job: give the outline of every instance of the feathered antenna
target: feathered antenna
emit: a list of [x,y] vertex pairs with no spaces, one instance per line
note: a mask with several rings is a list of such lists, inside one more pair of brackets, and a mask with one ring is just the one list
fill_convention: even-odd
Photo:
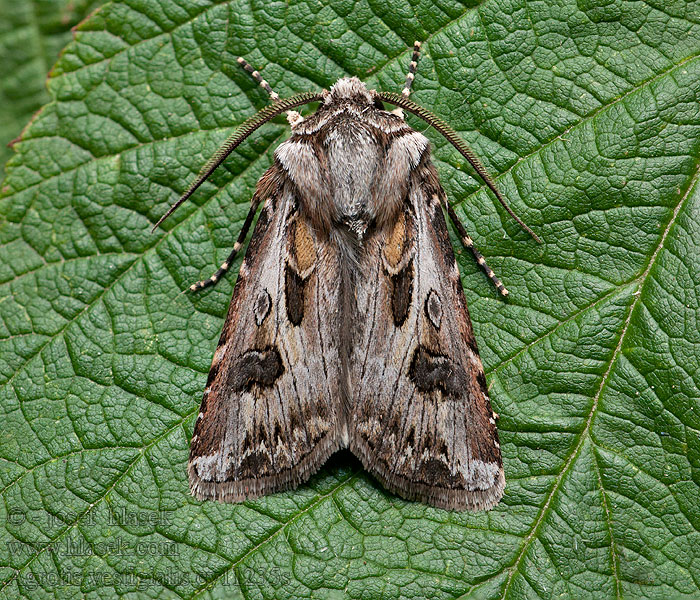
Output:
[[494,182],[478,158],[473,152],[451,127],[434,114],[409,99],[406,95],[390,92],[378,92],[378,96],[383,100],[391,104],[395,105],[412,113],[424,120],[446,138],[467,160],[494,194],[511,217],[540,244],[542,240],[520,219],[508,205]]
[[315,92],[305,92],[286,99],[278,100],[245,121],[225,142],[209,160],[200,171],[195,181],[191,184],[183,195],[170,208],[152,228],[153,233],[160,225],[169,216],[198,189],[233,150],[257,129],[276,116],[291,109],[302,105],[322,100],[322,95]]

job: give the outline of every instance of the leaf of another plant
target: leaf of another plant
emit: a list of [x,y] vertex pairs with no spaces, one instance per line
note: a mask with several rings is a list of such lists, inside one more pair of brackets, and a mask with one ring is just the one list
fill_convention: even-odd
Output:
[[0,0],[0,13],[3,17],[0,21],[0,110],[0,177],[2,177],[4,164],[13,153],[6,145],[18,136],[29,119],[41,106],[51,100],[46,88],[47,72],[57,59],[60,50],[71,40],[71,27],[104,2],[83,0],[48,0],[25,2],[17,2],[13,0]]

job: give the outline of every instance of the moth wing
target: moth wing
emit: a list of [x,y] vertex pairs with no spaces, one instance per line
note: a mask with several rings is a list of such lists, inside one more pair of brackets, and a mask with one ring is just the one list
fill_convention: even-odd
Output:
[[293,188],[281,174],[282,183],[268,198],[258,220],[239,273],[219,344],[214,356],[192,441],[188,469],[191,489],[196,498],[235,502],[294,487],[309,477],[338,447],[346,426],[339,402],[338,344],[335,338],[339,287],[337,252],[326,242],[319,241],[307,220],[299,212]]
[[369,237],[357,281],[358,330],[351,363],[352,413],[350,419],[350,448],[387,488],[408,499],[417,499],[442,508],[462,510],[491,509],[501,498],[505,485],[499,441],[482,366],[440,200],[444,195],[433,166],[425,163],[412,173],[408,195],[398,220]]

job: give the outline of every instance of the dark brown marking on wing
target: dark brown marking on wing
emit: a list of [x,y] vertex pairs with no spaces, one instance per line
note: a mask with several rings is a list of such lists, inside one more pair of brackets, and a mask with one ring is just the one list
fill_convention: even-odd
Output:
[[438,293],[433,289],[431,289],[426,299],[425,306],[425,312],[430,322],[436,329],[440,328],[442,317],[442,305]]
[[[200,406],[200,413],[202,414],[206,414],[208,409],[210,395],[210,391],[208,387],[207,387],[202,399]],[[198,419],[198,422],[202,420]]]
[[204,417],[196,419],[194,430],[194,437],[191,442],[190,453],[190,458],[200,456],[206,456],[215,451],[223,436],[227,425],[224,419],[215,419],[211,417],[210,411],[216,411],[217,407],[217,398],[212,396],[207,386],[207,390],[204,394],[200,407],[200,413]]
[[250,451],[251,447],[251,441],[250,432],[246,431],[244,438],[242,443],[241,450],[244,453]]
[[479,356],[479,353],[475,338],[472,336],[468,337],[467,336],[466,342],[468,346],[471,350],[476,356]]
[[391,278],[393,288],[391,298],[392,314],[395,327],[401,327],[406,320],[410,309],[413,287],[413,279],[414,273],[412,259],[404,268]]
[[285,292],[286,308],[288,319],[294,326],[298,326],[302,320],[304,312],[304,294],[305,282],[294,269],[293,270],[288,264],[285,268]]
[[[430,428],[427,428],[424,433],[421,444],[423,448],[428,449],[433,453],[433,447],[432,432]],[[424,418],[423,414],[420,418]]]
[[478,383],[484,396],[488,397],[488,388],[484,372],[483,371],[479,371],[476,377]]
[[415,448],[415,426],[411,425],[407,434],[404,441],[405,445],[412,448]]
[[418,475],[419,482],[427,485],[442,488],[458,488],[462,487],[456,483],[455,478],[451,476],[449,469],[443,461],[433,458],[429,458],[420,462],[420,467]]
[[442,208],[439,204],[436,204],[433,211],[432,218],[432,226],[437,235],[436,235],[441,253],[443,258],[445,268],[451,267],[455,262],[455,257],[453,248],[449,239],[449,236],[446,228],[446,224]]
[[418,390],[425,393],[440,390],[447,394],[455,396],[462,394],[468,385],[466,374],[449,357],[432,352],[420,344],[415,351],[409,371],[409,376]]
[[246,257],[243,262],[250,268],[248,257],[257,257],[265,237],[264,233],[266,232],[271,220],[272,214],[274,209],[271,205],[273,198],[271,197],[261,211],[256,224],[254,232],[250,240],[246,253]]
[[259,293],[254,304],[254,314],[257,326],[261,326],[269,314],[271,309],[271,298],[267,290],[263,289]]
[[[235,479],[246,479],[269,475],[270,469],[270,457],[268,452],[250,452],[246,457],[242,459]],[[228,480],[234,479],[233,473],[228,473]]]
[[208,388],[216,378],[218,374],[222,361],[212,363],[208,376],[206,387]]
[[239,357],[233,369],[231,380],[233,391],[238,392],[245,390],[249,391],[255,384],[264,387],[271,387],[284,370],[282,360],[278,348],[271,347],[263,350],[249,350]]

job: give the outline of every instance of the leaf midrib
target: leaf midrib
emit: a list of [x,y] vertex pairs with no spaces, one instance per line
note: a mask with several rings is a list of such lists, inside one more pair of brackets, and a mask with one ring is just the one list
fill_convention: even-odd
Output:
[[[528,548],[548,513],[551,502],[558,491],[563,480],[587,438],[593,446],[597,446],[596,442],[590,437],[590,430],[593,419],[597,413],[599,399],[606,386],[609,377],[617,361],[629,327],[635,308],[639,302],[648,276],[680,211],[697,183],[700,172],[696,164],[696,172],[690,181],[685,193],[680,199],[645,270],[637,280],[638,287],[628,311],[617,345],[612,354],[606,371],[601,379],[600,385],[593,399],[592,405],[585,425],[574,448],[567,458],[561,471],[556,475],[553,486],[534,523],[530,532],[525,538],[520,552],[510,567],[504,567],[503,571],[510,570],[501,600],[505,600],[518,567]],[[611,551],[615,544],[610,513],[606,510],[606,525],[609,530],[611,538]],[[620,583],[619,573],[616,568],[617,561],[613,559],[613,570],[619,597]],[[603,496],[603,502],[606,507],[605,490],[601,482],[600,492]]]

